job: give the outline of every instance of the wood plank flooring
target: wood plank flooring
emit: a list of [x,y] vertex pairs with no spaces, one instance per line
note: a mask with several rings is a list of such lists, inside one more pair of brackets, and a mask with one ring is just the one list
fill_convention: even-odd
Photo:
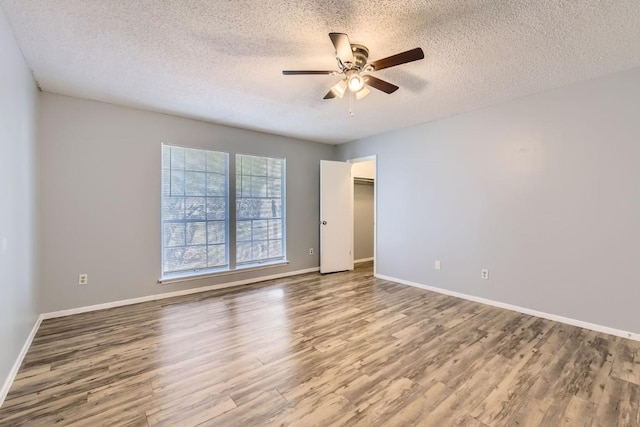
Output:
[[640,343],[373,278],[370,263],[361,265],[354,271],[323,276],[314,273],[228,290],[209,292],[43,321],[0,413],[0,425],[157,426],[380,426],[640,426]]

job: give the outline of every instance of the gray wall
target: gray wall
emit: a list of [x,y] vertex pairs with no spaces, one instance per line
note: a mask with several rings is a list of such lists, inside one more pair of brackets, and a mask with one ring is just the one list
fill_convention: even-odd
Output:
[[[338,158],[347,159],[377,154],[378,227],[377,270],[381,274],[632,332],[640,333],[638,306],[640,299],[640,74],[640,68],[618,73],[453,117],[339,146]],[[490,281],[480,280],[481,268],[490,268]],[[434,271],[433,260],[442,260],[442,271]]]
[[0,386],[4,383],[37,318],[37,311],[36,200],[36,139],[37,89],[3,13],[0,8],[0,347]]
[[370,258],[374,257],[374,184],[369,184],[354,183],[354,260]]
[[[42,188],[40,224],[42,228],[42,313],[234,281],[315,267],[319,265],[318,255],[308,256],[309,248],[319,248],[319,163],[321,159],[333,159],[336,151],[334,146],[292,139],[69,97],[45,93],[41,96],[40,145]],[[160,206],[161,142],[230,152],[230,160],[237,153],[283,157],[287,158],[287,251],[290,262],[288,266],[171,284],[156,284],[161,269]],[[88,273],[88,286],[77,285],[79,273]]]

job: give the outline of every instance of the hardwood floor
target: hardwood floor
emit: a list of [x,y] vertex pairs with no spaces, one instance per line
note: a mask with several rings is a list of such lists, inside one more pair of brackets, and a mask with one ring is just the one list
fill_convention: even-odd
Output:
[[214,291],[43,321],[0,413],[0,425],[255,426],[259,425],[438,426],[593,426],[640,425],[640,343],[373,278],[370,262],[351,272],[323,276],[313,273],[230,290]]

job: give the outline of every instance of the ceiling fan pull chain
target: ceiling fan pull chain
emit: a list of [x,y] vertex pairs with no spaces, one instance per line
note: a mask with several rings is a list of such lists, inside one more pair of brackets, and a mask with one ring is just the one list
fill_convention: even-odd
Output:
[[354,117],[353,106],[353,98],[354,96],[352,91],[349,91],[349,115],[350,117]]

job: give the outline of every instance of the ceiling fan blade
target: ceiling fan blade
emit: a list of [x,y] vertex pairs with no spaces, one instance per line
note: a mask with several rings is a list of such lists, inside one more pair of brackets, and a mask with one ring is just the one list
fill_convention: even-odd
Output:
[[323,99],[332,99],[336,97],[336,95],[333,90],[330,90],[324,97]]
[[353,64],[355,61],[352,50],[350,42],[347,34],[341,33],[329,33],[329,36],[336,50],[336,54],[337,56],[343,64],[349,63]]
[[371,62],[369,65],[373,66],[374,70],[377,71],[382,69],[391,67],[414,61],[424,59],[424,51],[420,48],[416,48],[411,50],[410,50],[394,55],[375,61]]
[[336,73],[335,71],[329,71],[309,70],[284,70],[282,71],[283,75],[330,75]]
[[375,88],[388,94],[395,92],[399,87],[370,75],[366,75],[362,77],[364,78],[365,83]]

